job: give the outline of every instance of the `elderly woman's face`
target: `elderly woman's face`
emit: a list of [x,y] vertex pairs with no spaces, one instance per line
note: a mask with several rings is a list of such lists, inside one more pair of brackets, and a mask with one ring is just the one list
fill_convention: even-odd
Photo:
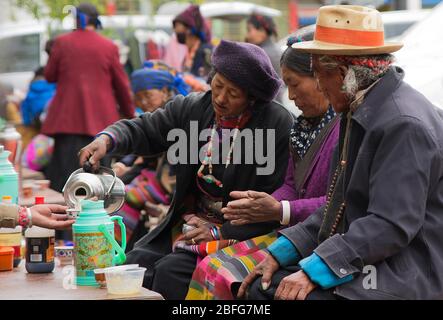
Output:
[[347,71],[346,67],[341,66],[331,70],[326,68],[321,65],[319,55],[313,55],[313,67],[314,73],[318,83],[319,88],[331,104],[336,112],[346,112],[349,108],[349,100],[345,93],[342,90],[343,82]]
[[161,90],[153,89],[140,91],[135,94],[135,102],[136,106],[140,108],[145,112],[153,112],[159,108],[163,106],[168,99],[168,90],[165,88]]
[[211,83],[212,95],[212,103],[216,114],[223,117],[230,116],[237,116],[243,113],[243,111],[247,108],[248,104],[248,95],[244,91],[222,75],[218,73],[214,77]]
[[283,81],[284,81],[288,88],[289,99],[293,101],[299,109],[303,112],[303,116],[310,118],[322,116],[328,110],[328,102],[321,91],[318,88],[316,80],[312,77],[308,75],[302,75],[283,65],[282,70]]

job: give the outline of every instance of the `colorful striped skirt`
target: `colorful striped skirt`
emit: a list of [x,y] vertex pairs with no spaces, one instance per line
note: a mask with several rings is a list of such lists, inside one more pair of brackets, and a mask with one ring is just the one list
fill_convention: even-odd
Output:
[[269,234],[241,242],[225,248],[205,257],[197,266],[194,272],[186,299],[189,300],[230,300],[234,299],[233,290],[238,288],[243,280],[268,254],[266,248],[277,239],[277,231]]
[[[148,202],[155,205],[160,204],[165,205],[169,205],[170,201],[170,195],[162,186],[158,179],[155,171],[143,169],[140,175],[135,178],[130,184],[126,185],[125,189],[126,193],[125,202],[121,209],[114,214],[121,216],[126,227],[126,238],[128,243],[130,241],[134,231],[141,220],[142,220],[141,211],[143,209],[147,210],[144,203]],[[115,233],[115,237],[118,242],[121,242],[121,233],[120,229],[116,224]]]

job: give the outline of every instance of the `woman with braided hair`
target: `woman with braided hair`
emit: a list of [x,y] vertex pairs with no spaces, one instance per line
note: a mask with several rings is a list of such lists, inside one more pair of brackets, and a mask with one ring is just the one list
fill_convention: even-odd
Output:
[[443,233],[443,218],[442,214],[443,202],[443,115],[426,98],[403,81],[404,73],[402,69],[392,65],[394,52],[403,46],[399,43],[385,43],[383,25],[380,13],[375,9],[358,6],[326,6],[319,9],[314,40],[295,44],[293,48],[297,51],[313,54],[313,68],[318,85],[341,116],[339,146],[332,163],[326,204],[303,222],[281,231],[279,237],[269,248],[270,255],[247,276],[239,290],[238,296],[253,299],[309,300],[366,299],[439,299],[443,296]]
[[[226,219],[230,220],[233,225],[266,221],[279,221],[282,229],[303,220],[325,203],[329,165],[339,132],[338,119],[328,101],[318,89],[313,74],[310,54],[298,53],[290,46],[297,42],[313,39],[313,32],[302,28],[288,40],[288,46],[281,58],[281,65],[284,82],[288,87],[289,97],[304,113],[295,119],[294,125],[290,131],[290,139],[289,144],[290,156],[284,184],[271,195],[254,191],[236,192],[230,193],[233,199],[223,211]],[[269,234],[244,241],[210,255],[199,263],[193,275],[187,299],[233,299],[242,280],[267,254],[266,248],[276,239],[276,231]]]

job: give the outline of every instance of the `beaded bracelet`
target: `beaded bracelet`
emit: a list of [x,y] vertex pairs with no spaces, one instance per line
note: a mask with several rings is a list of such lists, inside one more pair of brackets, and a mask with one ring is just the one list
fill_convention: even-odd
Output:
[[30,208],[27,207],[26,209],[28,218],[28,226],[26,227],[31,228],[33,226],[32,219],[32,213],[30,209]]
[[221,240],[221,236],[220,231],[218,227],[215,226],[210,229],[210,231],[211,235],[214,240]]
[[31,216],[29,208],[23,207],[19,207],[18,224],[23,227],[26,228],[31,226],[32,224],[31,220]]

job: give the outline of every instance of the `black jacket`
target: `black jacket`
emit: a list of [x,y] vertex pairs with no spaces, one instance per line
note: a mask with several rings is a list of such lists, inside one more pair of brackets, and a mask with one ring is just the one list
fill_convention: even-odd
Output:
[[[198,121],[198,132],[211,126],[214,119],[214,113],[211,100],[211,92],[196,94],[191,94],[186,97],[178,96],[166,105],[164,109],[159,109],[153,113],[146,113],[136,119],[119,121],[105,130],[115,135],[117,141],[114,152],[118,154],[126,154],[133,153],[145,156],[154,155],[166,151],[175,141],[167,141],[168,132],[175,128],[182,128],[189,136],[197,134],[191,132],[190,121]],[[224,207],[230,201],[229,192],[237,190],[254,190],[271,193],[283,183],[288,160],[288,146],[289,132],[292,125],[292,117],[288,111],[275,102],[263,104],[256,104],[253,108],[253,114],[246,127],[256,129],[275,129],[275,170],[273,175],[257,175],[256,170],[259,164],[232,164],[225,170],[223,182]],[[135,247],[154,242],[162,247],[165,254],[171,251],[171,229],[179,220],[183,212],[182,206],[187,194],[196,190],[195,184],[197,171],[201,164],[177,164],[176,169],[176,191],[174,195],[168,216],[163,223],[139,241]],[[263,223],[240,226],[232,226],[229,222],[225,222],[221,228],[222,236],[226,239],[244,240],[267,233],[278,227],[278,223]],[[199,142],[199,148],[203,146],[206,142]],[[188,154],[188,159],[192,155]]]
[[[309,256],[313,251],[319,255],[338,277],[342,278],[350,274],[354,275],[354,280],[337,287],[335,291],[338,295],[351,299],[434,299],[443,297],[443,115],[429,101],[403,81],[403,70],[393,67],[372,89],[353,115],[348,162],[351,167],[345,179],[346,225],[344,234],[336,234],[321,243],[317,241],[324,208],[318,211],[303,222],[282,232],[290,239],[303,257]],[[335,170],[338,161],[331,166]]]

